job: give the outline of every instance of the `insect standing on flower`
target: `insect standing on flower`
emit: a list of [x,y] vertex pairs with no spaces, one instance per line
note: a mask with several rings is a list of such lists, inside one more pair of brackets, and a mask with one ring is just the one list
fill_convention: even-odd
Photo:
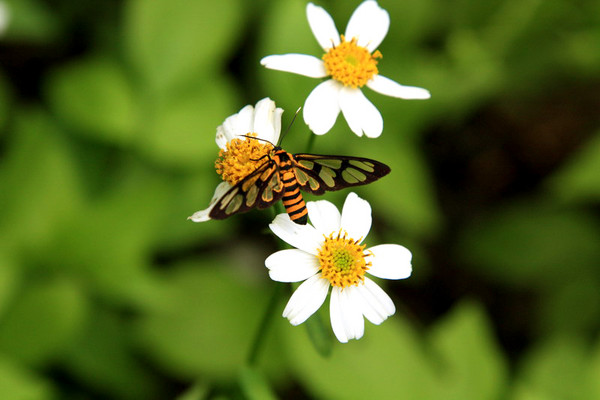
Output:
[[[388,166],[380,162],[366,158],[347,156],[305,154],[292,154],[273,144],[272,150],[264,156],[264,162],[253,171],[236,184],[217,200],[209,215],[211,219],[223,219],[235,214],[245,212],[255,208],[263,209],[272,205],[281,199],[291,220],[302,225],[308,223],[307,210],[301,192],[305,191],[316,195],[320,195],[327,191],[334,191],[349,187],[367,184],[387,175],[391,170]],[[256,138],[245,136],[250,140],[257,140]]]

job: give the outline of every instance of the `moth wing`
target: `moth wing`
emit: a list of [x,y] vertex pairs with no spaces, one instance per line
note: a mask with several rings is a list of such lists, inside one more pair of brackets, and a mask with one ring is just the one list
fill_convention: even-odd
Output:
[[349,187],[364,185],[374,181],[388,174],[392,170],[385,164],[371,159],[358,157],[308,154],[296,154],[294,157],[294,163],[293,167],[296,178],[302,190],[318,195],[322,194],[326,191],[334,191]]
[[283,184],[280,177],[279,168],[273,160],[270,160],[236,184],[217,200],[209,214],[210,219],[224,219],[232,215],[249,211],[254,208],[262,209],[271,206],[283,196]]

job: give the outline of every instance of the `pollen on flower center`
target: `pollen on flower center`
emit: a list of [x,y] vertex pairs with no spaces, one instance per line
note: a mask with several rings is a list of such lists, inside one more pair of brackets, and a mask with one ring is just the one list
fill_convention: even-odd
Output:
[[[228,142],[225,149],[221,149],[215,164],[216,171],[221,176],[223,180],[233,185],[237,183],[254,171],[265,162],[265,157],[274,147],[269,143],[250,138],[246,139],[236,138]],[[256,137],[255,132],[247,135]]]
[[359,245],[359,240],[354,240],[347,237],[347,232],[341,230],[338,232],[333,232],[330,236],[325,238],[325,241],[318,251],[318,258],[323,278],[328,279],[333,286],[337,286],[343,288],[353,285],[357,285],[364,280],[364,275],[367,270],[371,266],[371,262],[367,262],[366,257],[370,255],[365,253],[365,249],[366,245]]
[[326,53],[322,57],[327,72],[329,76],[343,84],[352,88],[363,87],[372,77],[378,73],[377,64],[377,59],[382,57],[381,53],[377,50],[372,54],[364,47],[356,45],[357,39],[353,37],[351,41],[346,41],[344,35],[341,35],[341,43],[333,47]]

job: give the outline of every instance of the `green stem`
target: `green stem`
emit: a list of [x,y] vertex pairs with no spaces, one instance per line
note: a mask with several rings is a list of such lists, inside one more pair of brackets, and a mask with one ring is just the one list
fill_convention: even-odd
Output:
[[306,153],[310,153],[311,152],[314,145],[315,140],[317,135],[316,135],[311,132],[309,135],[309,137],[307,145]]
[[273,315],[277,315],[276,308],[279,303],[279,299],[284,285],[278,282],[275,282],[271,296],[267,305],[259,326],[253,340],[247,360],[248,365],[252,366],[256,364],[261,349],[273,319]]
[[[276,308],[279,303],[279,299],[284,285],[276,282],[271,297],[268,302],[265,311],[253,340],[247,360],[248,365],[252,366],[256,364],[258,356],[261,350],[268,330],[273,320],[273,316],[277,314]],[[311,152],[316,138],[316,134],[310,133],[306,152]],[[285,212],[281,203],[278,201],[273,209],[275,215]]]
[[276,202],[274,207],[273,208],[274,212],[275,210],[275,215],[272,217],[274,218],[278,215],[284,213],[286,213],[286,211],[282,203],[283,202],[277,201],[279,202]]

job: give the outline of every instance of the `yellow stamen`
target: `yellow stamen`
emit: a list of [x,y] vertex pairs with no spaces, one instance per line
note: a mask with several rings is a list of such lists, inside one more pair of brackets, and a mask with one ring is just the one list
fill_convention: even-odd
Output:
[[[226,149],[221,149],[215,164],[216,171],[223,179],[233,186],[254,171],[260,166],[267,161],[266,157],[273,148],[270,143],[264,142],[249,138],[235,138],[226,144]],[[248,136],[256,137],[256,133],[249,133]]]
[[372,54],[365,48],[356,44],[357,39],[355,38],[348,42],[342,34],[341,36],[341,43],[331,48],[322,58],[325,63],[326,70],[329,76],[343,84],[352,88],[363,87],[372,77],[378,73],[377,64],[377,59],[383,56],[378,50]]
[[322,276],[330,281],[331,285],[345,288],[353,285],[357,285],[364,280],[364,274],[372,264],[364,259],[371,254],[365,254],[365,249],[366,245],[359,245],[360,240],[354,240],[347,237],[347,232],[341,230],[337,233],[333,232],[330,236],[325,238],[325,241],[318,251],[318,259],[320,264]]

